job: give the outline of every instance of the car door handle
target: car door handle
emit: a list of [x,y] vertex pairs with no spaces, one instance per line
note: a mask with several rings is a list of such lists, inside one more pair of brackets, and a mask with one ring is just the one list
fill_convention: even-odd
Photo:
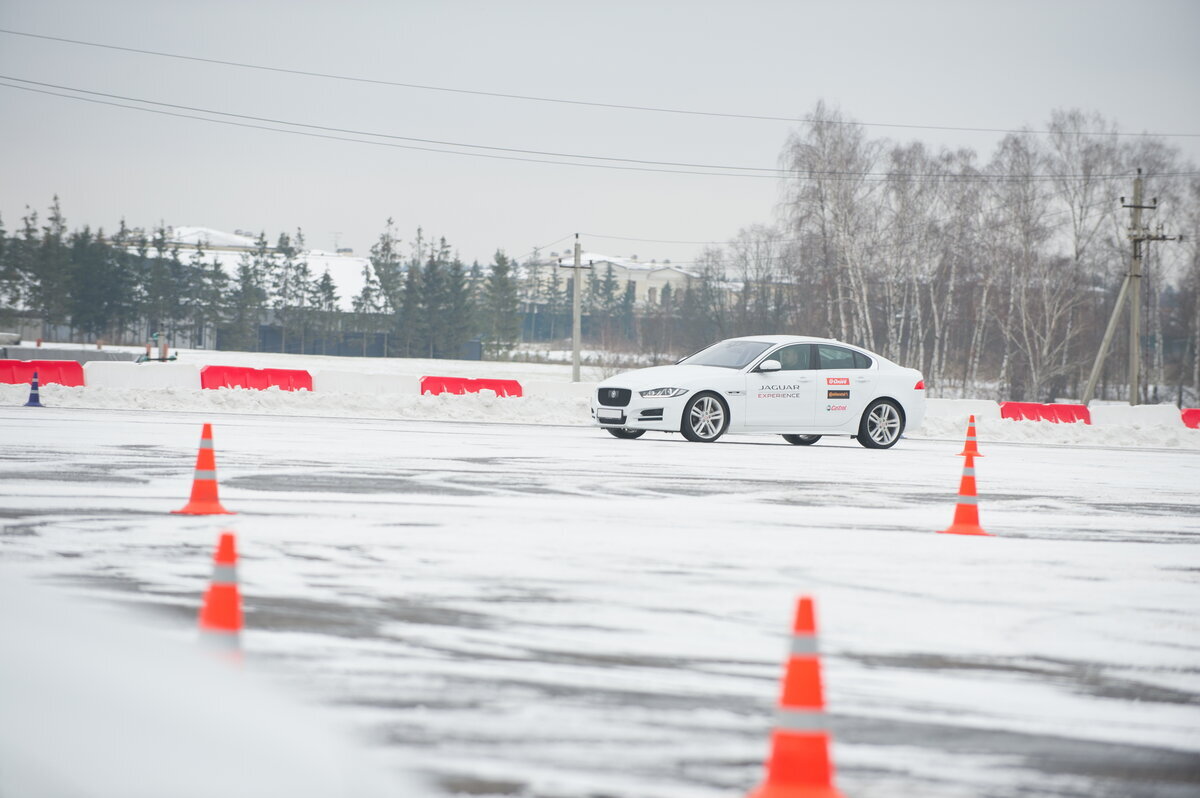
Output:
[[857,377],[856,376],[855,381],[860,383],[864,383],[869,381],[869,377]]

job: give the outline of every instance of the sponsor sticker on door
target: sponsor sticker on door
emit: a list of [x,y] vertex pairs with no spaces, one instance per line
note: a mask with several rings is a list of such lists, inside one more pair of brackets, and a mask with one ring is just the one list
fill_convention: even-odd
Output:
[[850,399],[850,390],[827,390],[827,399]]
[[847,377],[830,377],[826,379],[827,385],[849,385],[851,380]]

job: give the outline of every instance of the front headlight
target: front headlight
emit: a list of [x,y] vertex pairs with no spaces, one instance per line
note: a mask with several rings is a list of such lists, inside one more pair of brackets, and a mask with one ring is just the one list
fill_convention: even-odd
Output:
[[684,395],[689,389],[669,387],[662,387],[638,392],[642,398],[672,398]]

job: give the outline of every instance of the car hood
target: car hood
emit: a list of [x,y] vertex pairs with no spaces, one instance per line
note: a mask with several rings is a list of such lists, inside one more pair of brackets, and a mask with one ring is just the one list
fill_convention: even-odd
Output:
[[628,388],[634,390],[643,390],[664,387],[692,387],[698,383],[707,384],[738,374],[740,370],[707,366],[669,365],[636,370],[619,374],[600,383],[599,387]]

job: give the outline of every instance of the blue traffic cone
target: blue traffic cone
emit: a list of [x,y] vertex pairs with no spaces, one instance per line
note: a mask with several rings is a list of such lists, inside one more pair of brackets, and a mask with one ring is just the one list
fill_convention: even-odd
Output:
[[45,407],[40,403],[38,380],[38,373],[35,371],[32,376],[30,397],[24,406],[29,407]]

